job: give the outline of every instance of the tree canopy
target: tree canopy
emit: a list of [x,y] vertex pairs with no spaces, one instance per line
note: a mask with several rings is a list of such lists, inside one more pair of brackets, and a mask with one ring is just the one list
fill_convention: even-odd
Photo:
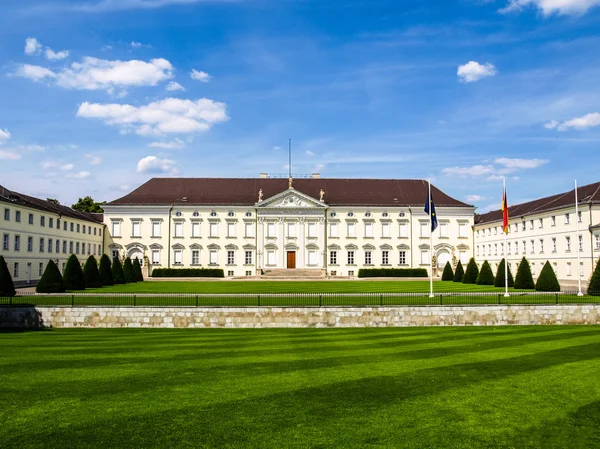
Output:
[[104,213],[102,205],[106,204],[106,201],[102,202],[95,202],[91,196],[86,196],[86,197],[78,199],[77,203],[70,206],[74,209],[84,212],[95,213]]

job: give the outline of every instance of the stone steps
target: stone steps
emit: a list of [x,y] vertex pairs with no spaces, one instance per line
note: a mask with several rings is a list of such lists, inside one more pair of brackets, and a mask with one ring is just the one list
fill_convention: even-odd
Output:
[[265,278],[301,278],[305,279],[309,278],[314,279],[319,279],[324,278],[324,274],[323,270],[319,269],[308,269],[304,268],[294,269],[285,269],[263,268],[264,274],[260,277]]

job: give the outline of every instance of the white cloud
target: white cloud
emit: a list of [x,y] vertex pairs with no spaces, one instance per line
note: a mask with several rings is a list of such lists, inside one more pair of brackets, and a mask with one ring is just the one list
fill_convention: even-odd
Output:
[[51,48],[46,48],[45,53],[45,55],[46,59],[53,60],[60,60],[64,59],[69,56],[69,51],[65,50],[57,52],[54,52]]
[[[180,5],[193,4],[201,2],[205,2],[208,0],[97,0],[99,1],[85,2],[76,2],[68,9],[81,12],[93,13],[110,11],[114,11],[140,9],[152,9],[159,8],[171,5]],[[221,1],[225,2],[229,2],[232,0],[211,0],[217,3]]]
[[212,77],[207,73],[203,71],[198,71],[194,69],[190,72],[190,77],[195,80],[206,83],[209,82]]
[[31,79],[35,81],[40,81],[46,78],[53,80],[55,85],[68,89],[93,90],[105,90],[112,92],[115,87],[142,86],[153,86],[172,77],[173,68],[170,62],[162,58],[153,59],[148,62],[137,60],[124,61],[116,60],[112,61],[89,57],[85,57],[80,63],[75,62],[56,72],[43,67],[23,64],[17,70],[14,75]]
[[477,195],[467,195],[466,198],[467,201],[472,202],[476,202],[485,199],[483,196]]
[[45,170],[56,169],[63,171],[69,171],[73,169],[75,167],[74,164],[70,163],[65,164],[61,162],[57,161],[48,160],[41,163],[41,167]]
[[68,178],[79,179],[84,179],[88,178],[91,174],[90,172],[84,171],[78,171],[80,172],[69,174],[67,176]]
[[102,163],[102,158],[98,156],[95,156],[91,154],[86,154],[85,157],[89,162],[92,165],[98,165]]
[[4,150],[0,150],[0,160],[18,160],[21,158],[21,154],[13,151]]
[[2,144],[9,140],[11,136],[10,132],[8,130],[4,130],[0,129],[0,144]]
[[467,176],[476,177],[486,175],[490,175],[495,172],[495,168],[491,165],[475,165],[470,167],[458,167],[446,168],[442,170],[444,174],[449,175],[455,175],[463,177]]
[[123,132],[128,132],[132,131],[140,135],[160,135],[173,133],[178,134],[204,132],[211,128],[213,124],[228,120],[225,103],[217,102],[209,99],[203,98],[194,101],[174,98],[169,98],[138,107],[126,104],[103,104],[83,102],[80,106],[77,113],[78,117],[103,119],[106,124],[120,127]]
[[43,48],[42,44],[35,38],[31,37],[28,37],[25,42],[25,46],[24,50],[25,54],[30,55],[40,54]]
[[315,153],[310,150],[306,150],[306,154],[309,156],[315,156]]
[[168,91],[177,91],[179,90],[184,91],[186,90],[182,85],[177,82],[173,81],[172,81],[170,82],[169,82],[165,89]]
[[132,41],[130,45],[131,45],[132,48],[138,48],[142,47],[143,44],[133,41]]
[[175,166],[175,161],[167,159],[161,159],[155,156],[148,156],[143,158],[138,162],[137,167],[137,173],[164,174],[171,175],[175,175],[179,172]]
[[581,117],[576,117],[565,121],[561,123],[554,120],[544,125],[545,128],[550,129],[555,128],[560,131],[567,131],[570,127],[579,130],[584,130],[593,127],[600,126],[600,113],[594,112],[596,113],[589,113]]
[[525,169],[531,169],[539,167],[548,163],[550,161],[546,159],[532,159],[510,158],[495,158],[494,163],[502,166],[505,168],[500,169],[498,173],[504,174],[511,173],[518,170]]
[[175,140],[167,142],[152,142],[148,144],[148,147],[166,149],[179,149],[185,147],[185,144],[181,139],[177,138]]
[[120,190],[125,191],[129,190],[129,186],[127,185],[121,185],[117,188]]
[[282,148],[279,146],[275,146],[274,145],[273,150],[278,151]]
[[501,180],[508,174],[521,170],[532,169],[537,168],[549,162],[547,159],[532,159],[510,158],[495,158],[494,164],[482,165],[475,165],[468,167],[456,167],[446,168],[441,171],[446,175],[451,176],[478,178],[484,178],[489,181],[494,181]]
[[600,0],[509,0],[507,5],[503,8],[499,10],[501,13],[518,12],[527,7],[533,7],[541,11],[544,16],[548,16],[553,14],[564,15],[583,15],[590,9],[596,6],[600,5]]
[[493,76],[497,74],[497,70],[495,66],[490,63],[486,63],[482,65],[475,61],[470,61],[466,64],[462,65],[458,67],[457,74],[461,82],[465,83],[474,82],[479,80],[485,77]]

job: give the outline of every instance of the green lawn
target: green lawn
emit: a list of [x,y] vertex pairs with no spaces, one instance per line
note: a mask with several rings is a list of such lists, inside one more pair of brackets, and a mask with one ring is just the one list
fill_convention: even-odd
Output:
[[224,447],[298,448],[427,447],[586,448],[600,445],[600,326],[540,326],[536,327],[467,328],[215,330],[69,330],[0,334],[0,445],[4,448],[49,447]]

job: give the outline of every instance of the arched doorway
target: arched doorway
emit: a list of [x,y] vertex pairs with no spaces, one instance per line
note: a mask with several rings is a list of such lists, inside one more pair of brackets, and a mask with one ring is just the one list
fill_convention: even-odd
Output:
[[437,256],[437,267],[439,271],[443,270],[447,262],[453,263],[452,262],[452,257],[449,251],[445,249],[442,249],[438,251]]
[[135,248],[131,248],[128,252],[128,256],[132,261],[133,263],[134,259],[138,259],[138,261],[141,267],[145,266],[144,265],[144,259],[143,252],[140,248],[134,247]]

